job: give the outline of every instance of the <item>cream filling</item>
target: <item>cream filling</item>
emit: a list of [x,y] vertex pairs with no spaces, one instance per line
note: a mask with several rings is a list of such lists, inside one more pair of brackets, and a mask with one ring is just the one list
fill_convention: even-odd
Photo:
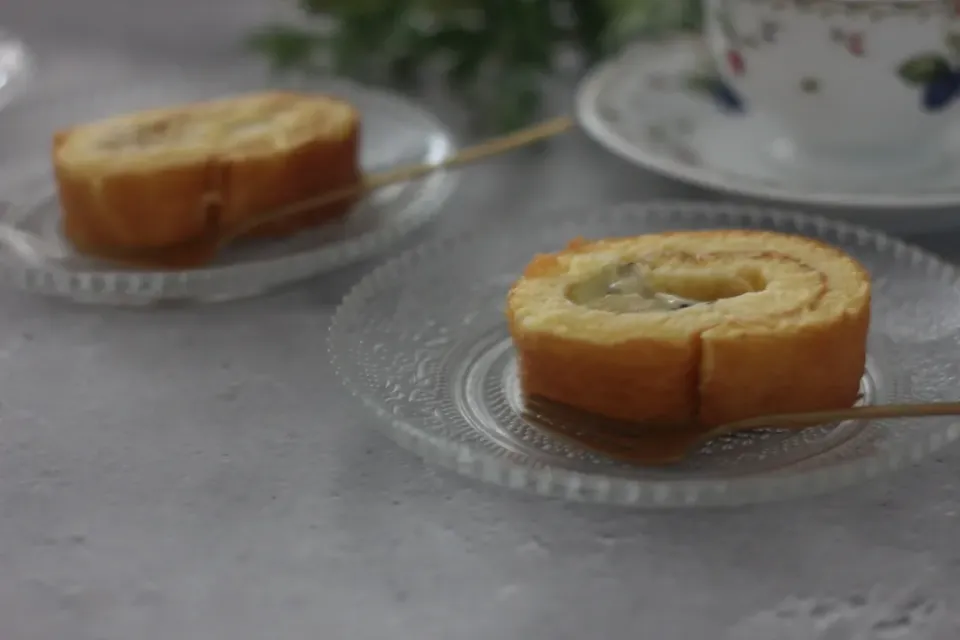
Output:
[[651,287],[640,265],[636,263],[614,264],[592,276],[568,287],[566,294],[568,299],[573,303],[593,309],[623,314],[659,311],[672,311],[710,302],[685,298],[664,292],[657,291]]

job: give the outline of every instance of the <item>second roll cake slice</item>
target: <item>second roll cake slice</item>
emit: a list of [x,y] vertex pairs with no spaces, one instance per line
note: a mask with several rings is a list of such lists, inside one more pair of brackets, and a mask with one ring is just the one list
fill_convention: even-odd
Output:
[[[737,230],[669,233],[589,242],[576,240],[564,251],[535,257],[509,293],[507,311],[510,331],[517,351],[522,391],[613,418],[660,424],[716,424],[764,414],[847,407],[855,402],[864,368],[870,313],[870,283],[867,271],[851,257],[833,247],[806,238],[767,232]],[[701,301],[684,309],[668,309],[645,303],[633,308],[606,288],[613,270],[622,265],[636,266],[647,289]]]
[[[64,235],[83,252],[110,255],[110,250],[154,249],[186,243],[203,233],[212,216],[224,227],[334,189],[358,183],[361,176],[358,157],[360,116],[350,104],[331,97],[287,92],[265,92],[182,106],[138,112],[73,127],[54,136],[53,163],[63,214]],[[352,203],[342,202],[258,229],[258,235],[285,235],[344,214]]]

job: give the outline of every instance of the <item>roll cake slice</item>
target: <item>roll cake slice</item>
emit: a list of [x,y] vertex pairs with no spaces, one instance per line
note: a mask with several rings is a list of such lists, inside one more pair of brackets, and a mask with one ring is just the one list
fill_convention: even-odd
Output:
[[[93,254],[173,246],[194,240],[213,224],[228,226],[301,200],[358,182],[362,178],[359,162],[360,115],[348,102],[328,96],[287,92],[264,92],[193,104],[129,113],[59,131],[53,138],[52,160],[63,217],[64,235],[81,251]],[[353,203],[348,199],[255,229],[254,235],[283,236],[343,216]]]
[[[856,401],[865,364],[871,293],[869,274],[856,260],[834,247],[807,238],[761,231],[728,230],[669,233],[593,241],[577,240],[557,253],[536,256],[508,293],[507,318],[518,361],[522,392],[612,418],[654,425],[698,423],[707,426],[773,413],[835,409],[850,406]],[[625,295],[608,285],[625,264],[639,272],[646,293]],[[697,302],[681,309],[654,302],[651,293],[674,295]]]

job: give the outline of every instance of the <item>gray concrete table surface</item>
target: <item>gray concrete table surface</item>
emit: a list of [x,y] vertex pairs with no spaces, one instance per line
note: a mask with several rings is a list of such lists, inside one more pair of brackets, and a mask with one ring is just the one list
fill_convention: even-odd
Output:
[[[875,584],[921,584],[952,607],[960,594],[960,450],[955,448],[905,472],[829,496],[773,505],[709,512],[636,512],[542,500],[484,486],[428,467],[377,432],[371,415],[346,397],[327,361],[324,336],[335,304],[370,265],[361,265],[262,299],[219,306],[150,312],[81,308],[2,291],[0,297],[0,636],[3,640],[340,639],[551,640],[628,637],[673,640],[714,640],[739,620],[792,596],[863,595]],[[0,22],[28,39],[41,56],[41,89],[145,70],[162,63],[208,64],[232,58],[238,33],[277,11],[265,1],[9,0],[0,7]],[[515,155],[472,169],[442,220],[416,240],[499,217],[505,222],[535,208],[573,202],[596,204],[657,195],[705,195],[659,180],[608,156],[579,134],[556,141],[544,156]],[[0,112],[0,147],[17,134]],[[940,235],[934,246],[947,252],[960,235]]]

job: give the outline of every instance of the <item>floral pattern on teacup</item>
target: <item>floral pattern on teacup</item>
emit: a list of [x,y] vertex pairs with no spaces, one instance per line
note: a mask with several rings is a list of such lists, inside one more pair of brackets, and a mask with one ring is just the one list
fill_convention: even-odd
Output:
[[[946,36],[950,57],[935,53],[922,53],[907,60],[897,68],[897,73],[905,83],[920,89],[920,106],[924,111],[935,112],[945,109],[960,97],[960,33],[954,32]],[[726,3],[721,3],[714,15],[727,49],[720,61],[734,77],[745,75],[748,63],[743,51],[774,43],[783,26],[774,19],[765,18],[760,21],[754,33],[745,33],[735,26]],[[873,14],[874,19],[896,14],[901,11],[921,11],[920,16],[924,16],[937,1],[897,2],[842,0],[791,0],[800,8],[831,10],[841,7],[845,10],[840,15],[848,16],[859,12],[885,10],[884,14]],[[691,86],[711,96],[724,110],[743,112],[744,102],[734,89],[723,81],[718,72],[693,77]],[[828,28],[827,34],[830,41],[842,47],[852,56],[859,58],[867,56],[867,39],[863,29],[835,25]],[[804,76],[797,85],[803,93],[811,94],[820,92],[821,86],[819,79]],[[960,16],[960,0],[938,0],[946,4],[953,15]],[[771,4],[775,9],[782,10],[789,0],[777,0]]]
[[955,101],[960,95],[960,68],[954,65],[943,55],[936,53],[928,53],[915,56],[907,60],[897,69],[897,73],[904,82],[920,89],[921,105],[926,111],[939,111],[944,109]]
[[790,8],[796,8],[804,12],[825,17],[850,17],[863,16],[874,22],[893,16],[913,15],[923,21],[945,6],[960,15],[960,0],[742,0],[758,5],[768,6],[778,11]]
[[744,101],[734,88],[724,81],[722,77],[714,67],[705,66],[699,70],[692,73],[686,78],[686,87],[692,91],[707,96],[713,100],[722,111],[738,114],[746,112],[746,106]]
[[861,31],[854,31],[841,27],[835,27],[830,30],[830,38],[832,42],[843,47],[851,55],[855,57],[862,57],[866,54],[865,43],[865,34]]

